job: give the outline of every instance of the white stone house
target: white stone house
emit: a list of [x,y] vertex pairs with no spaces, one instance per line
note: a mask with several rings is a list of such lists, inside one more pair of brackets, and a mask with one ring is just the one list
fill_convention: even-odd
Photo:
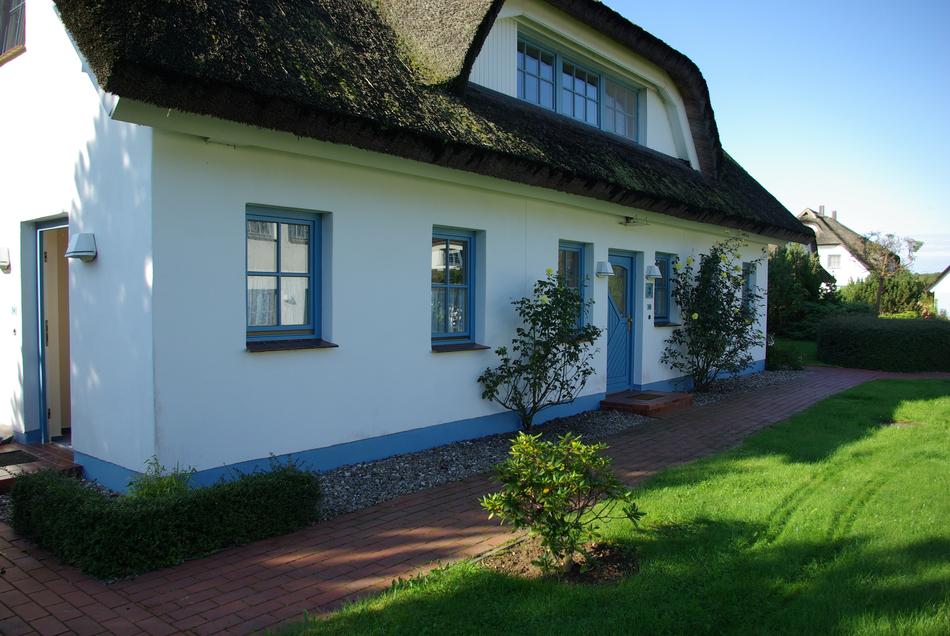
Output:
[[837,212],[833,211],[830,216],[825,214],[824,205],[817,211],[807,208],[797,216],[803,223],[815,233],[816,240],[812,245],[812,249],[817,251],[821,265],[835,280],[837,286],[842,287],[850,283],[863,281],[870,273],[870,267],[865,256],[867,239],[838,221]]
[[927,290],[934,295],[935,310],[938,315],[950,316],[950,266],[948,266]]
[[[768,244],[812,241],[812,234],[722,150],[704,78],[689,59],[598,2],[526,0],[318,0],[312,3],[197,3],[127,3],[116,0],[4,0],[0,93],[5,96],[0,127],[0,317],[0,415],[24,442],[67,438],[88,476],[119,489],[154,455],[165,466],[193,466],[200,484],[292,454],[310,468],[323,469],[515,428],[516,418],[481,398],[476,376],[496,359],[490,349],[508,342],[517,323],[510,302],[527,293],[548,267],[560,267],[594,302],[591,320],[606,329],[594,361],[598,372],[575,403],[545,412],[547,418],[594,408],[608,391],[679,386],[677,374],[659,362],[663,344],[678,318],[663,277],[650,298],[645,267],[700,253],[716,241],[741,231],[749,238],[743,260],[759,260]],[[95,260],[63,257],[93,242]],[[749,282],[766,285],[766,263],[760,263]],[[761,369],[765,351],[758,349],[751,370]],[[610,262],[614,277],[596,276]]]

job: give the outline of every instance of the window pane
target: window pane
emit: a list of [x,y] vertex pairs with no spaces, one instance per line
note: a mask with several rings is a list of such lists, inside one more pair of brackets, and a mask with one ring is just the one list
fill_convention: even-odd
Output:
[[561,112],[567,114],[571,114],[573,111],[573,95],[570,91],[566,89],[562,89],[561,106]]
[[585,99],[580,95],[574,95],[574,107],[573,114],[576,118],[583,119],[585,110],[584,109],[585,103]]
[[542,51],[540,61],[540,75],[542,79],[553,81],[553,75],[554,71],[553,67],[554,61],[554,56]]
[[277,326],[277,278],[272,276],[248,276],[247,281],[248,298],[247,305],[247,324],[252,327],[271,326]]
[[559,252],[559,269],[558,273],[566,286],[573,289],[580,289],[580,254],[578,251],[569,249],[561,249]]
[[580,77],[575,76],[574,83],[574,92],[584,95],[586,86],[585,82],[583,78],[583,72],[579,71],[577,73]]
[[463,333],[467,332],[467,289],[452,288],[448,290],[448,333]]
[[554,86],[552,82],[541,81],[541,87],[540,104],[548,108],[554,108]]
[[431,278],[433,283],[446,283],[446,253],[447,241],[443,239],[433,238],[432,243]]
[[611,298],[618,311],[623,315],[626,311],[627,303],[628,273],[626,268],[616,264],[612,264],[614,275],[608,278],[608,289]]
[[448,264],[449,283],[454,284],[466,284],[467,250],[467,243],[464,241],[453,240],[449,241]]
[[539,75],[539,56],[540,52],[537,48],[529,46],[526,50],[526,70],[533,75]]
[[432,334],[440,334],[446,332],[446,304],[447,290],[444,288],[434,288],[432,290],[431,324]]
[[588,99],[587,102],[586,119],[587,123],[595,125],[598,123],[597,103],[593,100]]
[[519,98],[524,99],[524,95],[525,91],[524,87],[525,85],[525,75],[524,71],[519,69],[517,74],[518,76],[517,83],[518,81],[517,94]]
[[303,325],[308,323],[309,309],[309,277],[281,277],[281,307],[280,311],[281,325]]
[[525,99],[530,102],[535,103],[539,103],[538,84],[538,78],[527,75],[525,83]]
[[522,42],[518,42],[518,69],[525,69],[525,44]]
[[277,223],[264,221],[247,220],[247,266],[249,271],[277,272]]
[[306,224],[289,224],[281,223],[281,238],[280,257],[282,273],[308,273],[310,257],[310,226]]

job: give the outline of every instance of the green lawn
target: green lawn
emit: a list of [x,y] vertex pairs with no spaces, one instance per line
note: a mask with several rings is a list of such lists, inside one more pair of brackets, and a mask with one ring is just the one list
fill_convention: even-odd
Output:
[[292,626],[286,634],[494,634],[747,633],[950,634],[950,381],[879,381],[845,392],[752,437],[737,450],[663,472],[639,489],[640,501],[648,516],[638,531],[620,523],[608,527],[610,537],[636,545],[641,557],[641,573],[619,584],[584,587],[514,579],[465,562],[348,607],[328,618]]
[[775,337],[775,342],[777,346],[796,352],[802,355],[803,364],[810,365],[829,366],[817,360],[817,345],[816,341],[796,340]]

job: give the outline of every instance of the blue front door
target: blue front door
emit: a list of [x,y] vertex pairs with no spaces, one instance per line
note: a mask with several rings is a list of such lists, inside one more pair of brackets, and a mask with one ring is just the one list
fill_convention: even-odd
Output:
[[609,280],[607,335],[607,392],[623,391],[630,388],[632,384],[634,293],[634,260],[632,256],[610,255],[609,258],[614,274]]

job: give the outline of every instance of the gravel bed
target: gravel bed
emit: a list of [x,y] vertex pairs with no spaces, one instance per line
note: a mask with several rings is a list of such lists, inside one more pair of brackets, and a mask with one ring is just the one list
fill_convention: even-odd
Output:
[[[322,474],[321,481],[323,492],[320,515],[321,519],[328,519],[397,497],[485,472],[505,458],[515,433],[505,433],[446,445],[414,453],[399,455],[376,461],[344,466]],[[583,436],[586,441],[598,440],[648,420],[643,416],[615,411],[592,411],[548,422],[536,430],[544,438],[552,438],[569,431]],[[716,382],[709,393],[694,395],[694,405],[699,407],[717,402],[731,394],[749,392],[795,379],[799,371],[767,371],[762,373]]]
[[731,395],[751,392],[797,379],[801,377],[801,371],[783,370],[779,371],[766,371],[746,376],[714,381],[708,393],[694,393],[694,406],[704,406],[718,402]]
[[[505,433],[450,444],[414,453],[399,455],[376,461],[345,466],[322,474],[321,481],[323,492],[320,515],[321,519],[328,519],[403,495],[485,472],[506,457],[515,433]],[[553,420],[535,429],[547,440],[569,431],[580,435],[587,441],[597,440],[647,421],[643,416],[615,411],[591,411],[574,416]]]
[[12,502],[11,497],[7,494],[0,494],[0,522],[6,523],[10,523],[12,519]]

